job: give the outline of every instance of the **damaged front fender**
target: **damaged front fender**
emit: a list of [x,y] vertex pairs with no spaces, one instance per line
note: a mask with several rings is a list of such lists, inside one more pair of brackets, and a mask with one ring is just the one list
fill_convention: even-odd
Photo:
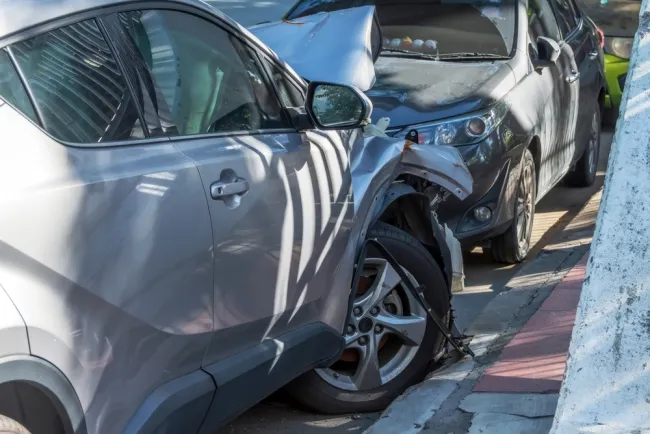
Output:
[[394,180],[401,174],[410,174],[425,179],[434,184],[438,185],[462,201],[472,193],[473,179],[459,152],[455,148],[447,146],[419,145],[406,140],[380,136],[369,136],[360,140],[356,140],[351,153],[351,166],[354,197],[355,212],[359,210],[367,193],[373,194],[376,189],[371,187]]
[[[366,216],[361,234],[363,240],[369,226],[381,216],[388,206],[403,197],[426,198],[422,191],[417,191],[415,187],[396,182],[402,175],[413,175],[438,186],[462,200],[472,193],[473,179],[459,152],[454,147],[425,145],[419,145],[412,142],[385,136],[380,134],[356,139],[351,154],[351,165],[354,199],[355,215]],[[464,274],[461,247],[450,229],[438,223],[429,206],[429,213],[419,217],[429,223],[430,235],[419,234],[418,239],[425,244],[429,243],[431,237],[436,239],[441,250],[440,255],[444,265],[444,270],[452,292],[462,291],[464,283]]]

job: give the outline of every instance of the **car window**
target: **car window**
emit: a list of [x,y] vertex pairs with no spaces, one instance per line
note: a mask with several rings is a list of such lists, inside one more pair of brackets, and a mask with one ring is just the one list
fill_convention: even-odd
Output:
[[44,128],[55,137],[61,140],[77,143],[93,143],[124,140],[144,137],[137,107],[127,84],[114,57],[94,20],[89,20],[48,32],[15,44],[11,48],[35,100]]
[[288,122],[283,118],[280,103],[255,59],[244,45],[237,39],[210,22],[186,13],[162,10],[147,10],[119,14],[119,21],[130,38],[130,43],[137,49],[137,57],[131,57],[133,62],[140,64],[147,73],[142,85],[148,87],[147,93],[167,135],[190,135],[217,132],[252,131],[263,129],[288,128]]
[[432,54],[484,53],[508,56],[513,51],[516,22],[516,0],[442,0],[434,1],[412,0],[301,0],[287,15],[291,20],[321,12],[329,12],[367,5],[375,6],[383,36],[383,47]]
[[291,79],[287,78],[282,69],[274,62],[262,57],[262,61],[266,64],[271,74],[273,81],[277,88],[284,105],[288,107],[301,107],[305,105],[305,98],[302,91],[298,87]]
[[551,0],[557,16],[558,21],[563,37],[565,37],[574,30],[577,26],[577,18],[573,6],[570,2],[570,0]]
[[37,122],[37,118],[26,91],[15,69],[7,52],[0,49],[0,98],[13,106],[31,119]]
[[529,0],[527,12],[528,14],[529,34],[531,42],[534,44],[539,36],[548,37],[558,42],[561,38],[557,21],[554,15],[553,9],[547,0]]

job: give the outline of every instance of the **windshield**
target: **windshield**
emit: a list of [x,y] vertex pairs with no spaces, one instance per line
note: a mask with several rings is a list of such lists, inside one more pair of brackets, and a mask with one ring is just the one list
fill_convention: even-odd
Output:
[[375,5],[383,36],[383,55],[395,55],[412,53],[438,56],[451,55],[460,53],[464,55],[481,54],[509,56],[512,51],[515,34],[516,12],[516,0],[328,0],[302,0],[291,9],[286,18],[292,20],[309,15],[369,5]]

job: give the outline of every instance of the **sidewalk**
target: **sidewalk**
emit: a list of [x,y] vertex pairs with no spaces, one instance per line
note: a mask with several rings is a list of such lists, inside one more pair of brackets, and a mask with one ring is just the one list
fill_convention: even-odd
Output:
[[476,354],[475,360],[467,357],[433,373],[422,383],[410,389],[390,406],[364,434],[489,434],[516,433],[537,434],[548,433],[551,427],[567,362],[567,356],[597,212],[602,192],[597,192],[576,216],[563,227],[557,242],[546,245],[537,258],[527,264],[506,284],[507,288],[490,302],[466,331],[474,337],[470,345]]
[[588,252],[583,257],[554,289],[538,310],[504,348],[498,361],[488,368],[471,393],[460,403],[460,409],[473,415],[468,433],[525,433],[529,434],[548,433],[551,427],[566,364],[571,335],[588,257]]

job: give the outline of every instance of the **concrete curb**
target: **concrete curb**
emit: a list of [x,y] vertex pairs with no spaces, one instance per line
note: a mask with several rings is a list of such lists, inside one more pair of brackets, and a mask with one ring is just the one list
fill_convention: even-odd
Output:
[[[538,309],[554,288],[583,257],[590,246],[592,225],[588,222],[600,203],[601,191],[597,191],[572,219],[555,242],[549,244],[531,261],[525,264],[509,281],[502,292],[490,301],[465,332],[474,336],[470,344],[476,355],[476,359],[466,358],[429,375],[424,382],[412,387],[390,405],[375,423],[362,434],[404,434],[462,432],[477,433],[508,432],[534,434],[538,432],[547,433],[553,421],[551,416],[540,417],[538,422],[526,425],[526,421],[535,421],[517,413],[468,413],[458,409],[464,399],[472,393],[473,386],[483,374],[484,370],[499,358],[500,352]],[[485,427],[495,427],[487,432]]]
[[[466,358],[431,374],[424,382],[412,387],[394,402],[364,434],[417,434],[425,431],[431,426],[438,426],[430,422],[445,405],[449,412],[457,409],[461,400],[471,392],[471,387],[482,374],[483,370],[497,358],[501,350],[532,315],[546,298],[553,288],[583,256],[588,246],[579,245],[566,249],[561,249],[549,252],[542,251],[538,257],[520,269],[507,285],[508,289],[497,296],[489,303],[468,329],[468,335],[480,330],[484,333],[474,335],[470,345],[476,354],[476,359]],[[543,426],[550,425],[552,421],[549,417]],[[461,387],[461,383],[471,383],[470,387]],[[454,397],[459,391],[461,396]],[[536,279],[529,279],[532,274]]]

